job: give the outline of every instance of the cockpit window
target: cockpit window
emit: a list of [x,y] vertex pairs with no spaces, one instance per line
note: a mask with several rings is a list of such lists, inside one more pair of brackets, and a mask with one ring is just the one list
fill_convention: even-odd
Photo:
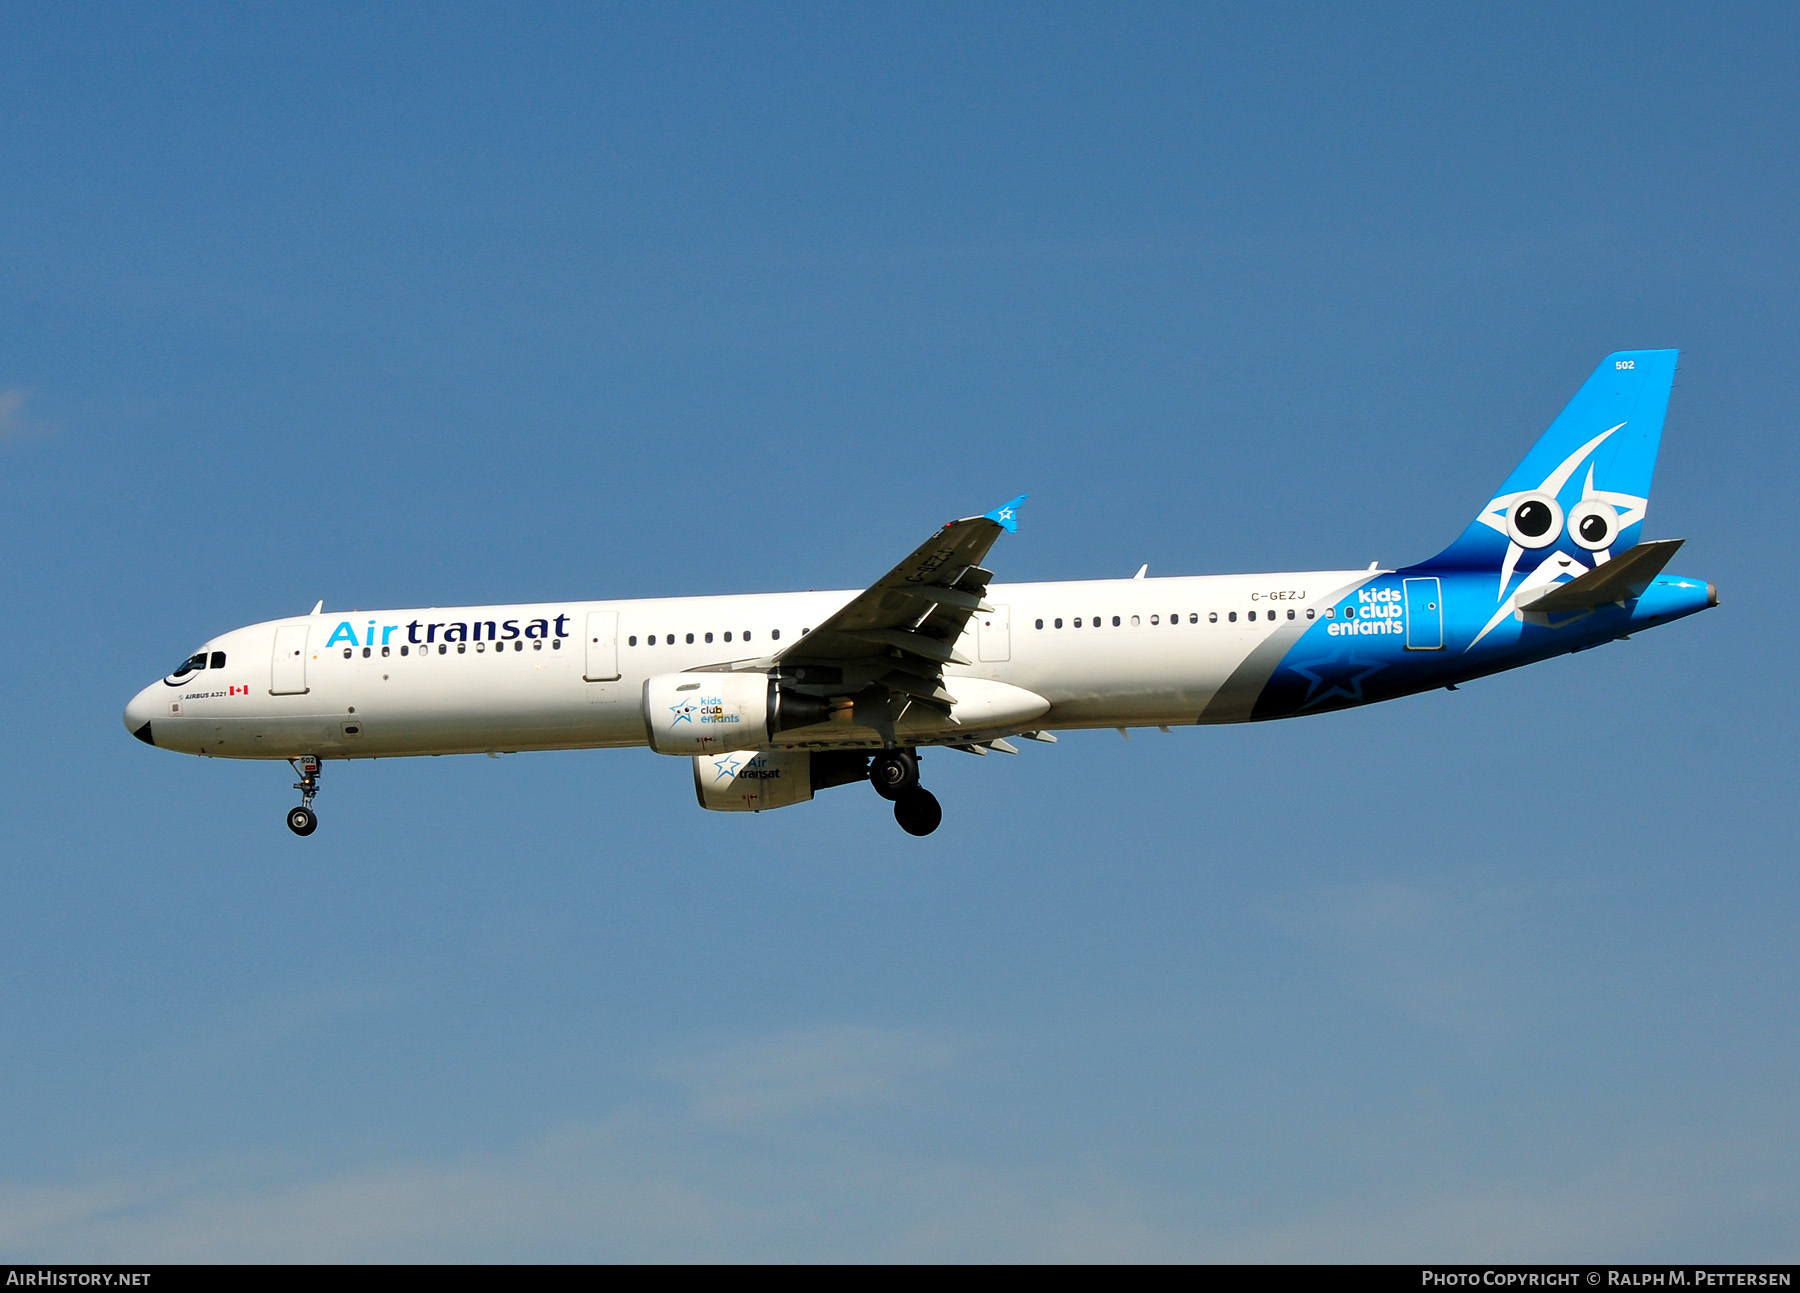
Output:
[[226,664],[226,653],[219,651],[213,651],[211,655],[209,668],[217,670],[224,668]]
[[187,659],[174,671],[168,676],[171,680],[181,678],[192,672],[207,669],[208,654],[203,651],[195,654]]

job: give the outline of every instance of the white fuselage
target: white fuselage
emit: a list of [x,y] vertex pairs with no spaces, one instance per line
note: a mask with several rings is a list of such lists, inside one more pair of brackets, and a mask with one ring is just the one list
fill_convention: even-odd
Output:
[[[207,643],[208,667],[150,685],[130,703],[126,723],[152,722],[158,747],[217,757],[285,758],[303,754],[347,758],[645,745],[644,684],[651,677],[776,655],[857,595],[855,590],[310,615],[244,627]],[[995,611],[975,615],[957,648],[971,663],[946,668],[946,685],[965,677],[1016,688],[1048,703],[1028,725],[1040,729],[1191,724],[1235,715],[1202,716],[1235,669],[1283,623],[1323,614],[1336,596],[1372,577],[1357,571],[992,585],[986,598]]]

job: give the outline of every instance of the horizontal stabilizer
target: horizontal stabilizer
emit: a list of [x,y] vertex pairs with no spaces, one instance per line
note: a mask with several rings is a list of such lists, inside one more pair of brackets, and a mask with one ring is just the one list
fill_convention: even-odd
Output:
[[1634,599],[1642,594],[1673,557],[1684,541],[1679,539],[1640,542],[1621,555],[1568,582],[1558,584],[1531,601],[1522,603],[1519,608],[1526,611],[1556,613],[1580,611]]

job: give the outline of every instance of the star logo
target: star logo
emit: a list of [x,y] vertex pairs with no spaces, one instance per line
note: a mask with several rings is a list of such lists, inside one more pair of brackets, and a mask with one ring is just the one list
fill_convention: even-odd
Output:
[[1013,520],[1015,515],[1015,510],[1010,507],[1000,509],[996,514],[995,519],[1000,522],[1003,523]]
[[734,775],[742,764],[742,760],[734,754],[714,761],[716,775],[715,780],[721,780],[728,779]]
[[689,702],[685,702],[669,707],[675,717],[671,722],[671,726],[683,722],[692,722],[692,717],[696,710],[696,706]]
[[1361,659],[1353,655],[1342,659],[1327,659],[1289,666],[1298,674],[1308,680],[1309,687],[1300,709],[1307,709],[1341,695],[1353,704],[1364,702],[1363,683],[1371,676],[1387,666],[1382,662]]

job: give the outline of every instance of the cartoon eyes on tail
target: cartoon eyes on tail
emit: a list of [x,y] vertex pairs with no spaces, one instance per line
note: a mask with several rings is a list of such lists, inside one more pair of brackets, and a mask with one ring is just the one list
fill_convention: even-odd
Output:
[[[1522,548],[1534,550],[1552,546],[1563,532],[1565,519],[1561,507],[1554,497],[1540,492],[1531,492],[1519,498],[1508,512],[1506,526],[1509,537]],[[1567,533],[1576,544],[1589,551],[1603,551],[1611,546],[1620,528],[1619,515],[1613,507],[1600,499],[1590,497],[1576,504],[1567,515]]]

